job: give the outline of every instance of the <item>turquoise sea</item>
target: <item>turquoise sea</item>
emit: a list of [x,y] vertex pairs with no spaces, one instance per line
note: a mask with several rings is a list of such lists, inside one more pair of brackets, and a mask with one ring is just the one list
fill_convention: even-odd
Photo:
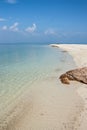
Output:
[[53,48],[47,45],[32,45],[24,44],[20,45],[14,44],[10,45],[12,44],[2,45],[4,44],[0,45],[0,130],[4,128],[8,123],[10,121],[6,121],[8,120],[9,113],[12,113],[13,108],[15,108],[15,103],[19,97],[23,96],[24,92],[29,90],[30,87],[37,82],[41,81],[46,80],[49,78],[55,77],[57,80],[59,75],[60,74],[71,68],[75,66],[75,64],[73,61],[72,57],[66,52],[64,52],[58,48]]

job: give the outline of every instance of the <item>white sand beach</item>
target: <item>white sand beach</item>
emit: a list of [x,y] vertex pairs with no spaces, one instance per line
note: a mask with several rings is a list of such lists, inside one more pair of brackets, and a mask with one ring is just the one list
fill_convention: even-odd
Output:
[[[53,80],[53,82],[51,78],[50,83],[49,81],[39,82],[39,85],[37,84],[34,85],[26,95],[26,96],[22,102],[19,105],[23,107],[20,115],[20,113],[19,112],[16,116],[18,117],[12,119],[5,130],[78,130],[79,126],[81,123],[80,119],[80,115],[84,109],[83,102],[76,91],[73,89],[73,85],[71,85],[71,88],[63,85],[60,82],[60,92],[58,88],[57,80]],[[26,98],[28,99],[25,100],[25,98]],[[29,94],[30,92],[30,96]]]
[[[73,58],[77,66],[77,68],[82,67],[87,67],[87,45],[78,44],[80,45],[76,44],[53,44],[50,46],[58,47],[66,51],[71,55],[72,55]],[[80,120],[81,120],[79,129],[77,130],[86,130],[87,128],[87,85],[82,85],[82,87],[79,83],[79,87],[77,89],[78,94],[80,95],[84,102],[84,110],[82,111]]]
[[[0,127],[0,130],[86,130],[87,128],[87,85],[82,84],[78,82],[72,81],[70,85],[66,85],[61,83],[59,79],[60,74],[61,70],[58,74],[58,71],[54,71],[53,74],[53,78],[52,76],[45,79],[37,82],[29,87],[29,92],[28,89],[20,100],[18,104],[15,106],[14,110],[10,112],[11,113],[7,115],[7,120],[6,118],[3,122],[3,126]],[[77,67],[79,67],[86,66],[87,64],[86,58],[87,50],[87,46],[85,45],[74,45],[63,44],[57,45],[54,44],[55,47],[58,47],[65,51],[67,51],[73,58],[75,62]],[[20,94],[18,98],[17,96],[17,101],[20,96]]]
[[51,44],[50,46],[58,47],[66,51],[71,55],[73,56],[75,62],[78,67],[82,67],[87,66],[87,59],[86,54],[87,56],[87,45],[85,44],[81,45],[83,44]]
[[87,130],[87,0],[0,0],[0,130]]

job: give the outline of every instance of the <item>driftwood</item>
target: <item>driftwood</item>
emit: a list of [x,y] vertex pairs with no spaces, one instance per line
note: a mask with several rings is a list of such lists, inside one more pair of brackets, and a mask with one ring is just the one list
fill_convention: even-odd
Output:
[[80,68],[68,71],[67,72],[63,74],[59,77],[62,83],[66,84],[70,84],[70,80],[73,80],[81,82],[87,84],[87,67],[82,67],[84,68]]

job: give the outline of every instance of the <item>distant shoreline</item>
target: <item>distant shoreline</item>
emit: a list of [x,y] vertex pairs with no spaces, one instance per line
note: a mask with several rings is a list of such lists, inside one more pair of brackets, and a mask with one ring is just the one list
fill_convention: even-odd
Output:
[[87,51],[87,45],[86,44],[82,45],[84,44],[51,44],[48,46],[60,48],[66,51],[73,57],[75,62],[78,67],[87,66],[87,57],[86,59]]

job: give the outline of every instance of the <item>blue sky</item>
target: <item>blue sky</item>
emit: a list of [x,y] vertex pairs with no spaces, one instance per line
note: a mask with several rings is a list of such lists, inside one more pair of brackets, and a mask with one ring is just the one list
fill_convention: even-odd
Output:
[[64,43],[87,43],[87,1],[85,0],[0,0],[0,43],[4,43],[8,42],[12,43],[17,42],[47,42],[51,43],[55,42]]

